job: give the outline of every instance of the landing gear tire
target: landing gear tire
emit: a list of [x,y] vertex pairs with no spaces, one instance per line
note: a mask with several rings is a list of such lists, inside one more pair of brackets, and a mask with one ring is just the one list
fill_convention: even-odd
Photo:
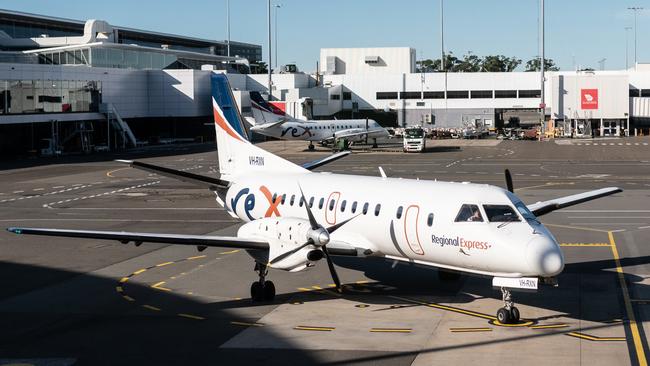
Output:
[[500,308],[497,312],[497,319],[499,323],[504,324],[509,324],[511,320],[510,316],[511,316],[509,311],[505,308]]
[[372,148],[378,148],[377,140],[375,139],[373,139],[373,143]]
[[315,147],[314,145],[310,143],[308,147],[309,152],[310,151],[312,151],[316,148]]
[[251,284],[251,288],[250,290],[251,294],[251,298],[253,302],[261,302],[264,298],[264,290],[260,282],[256,281]]
[[520,314],[519,310],[515,307],[512,307],[510,310],[510,319],[513,324],[518,323],[520,319]]
[[265,281],[263,289],[263,294],[264,300],[269,301],[273,301],[276,293],[274,283],[271,281]]

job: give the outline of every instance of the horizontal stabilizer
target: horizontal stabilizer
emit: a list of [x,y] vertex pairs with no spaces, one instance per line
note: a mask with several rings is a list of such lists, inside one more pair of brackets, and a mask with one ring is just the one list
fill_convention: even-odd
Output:
[[165,176],[195,184],[211,187],[219,188],[223,188],[227,187],[229,182],[219,179],[191,173],[145,163],[136,161],[120,160],[115,160],[119,162],[129,164],[131,167]]
[[351,151],[343,151],[336,153],[314,161],[303,164],[302,167],[308,170],[312,170],[337,160],[351,154]]

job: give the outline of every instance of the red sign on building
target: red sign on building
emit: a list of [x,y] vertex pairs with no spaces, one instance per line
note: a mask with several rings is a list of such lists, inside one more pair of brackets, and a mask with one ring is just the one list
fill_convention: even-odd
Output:
[[585,110],[586,109],[598,109],[598,89],[581,89],[581,109]]

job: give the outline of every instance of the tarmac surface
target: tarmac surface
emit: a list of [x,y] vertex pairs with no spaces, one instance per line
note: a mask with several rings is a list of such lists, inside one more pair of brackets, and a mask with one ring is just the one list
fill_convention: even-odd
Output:
[[[274,302],[252,304],[249,294],[250,283],[257,279],[252,260],[244,251],[214,248],[198,253],[194,247],[148,244],[137,247],[108,241],[20,236],[0,231],[0,365],[102,365],[153,364],[162,365],[311,364],[428,365],[434,364],[541,365],[579,364],[592,365],[646,364],[650,293],[650,138],[629,138],[592,141],[534,141],[458,140],[428,141],[425,154],[404,154],[389,146],[378,153],[358,148],[352,155],[317,170],[351,174],[378,175],[380,165],[388,175],[409,178],[480,182],[504,186],[503,169],[511,169],[517,194],[529,203],[607,186],[621,186],[625,192],[549,214],[541,218],[562,244],[567,264],[557,287],[544,286],[536,293],[512,293],[525,322],[515,327],[496,326],[494,315],[502,305],[500,291],[491,287],[491,279],[465,276],[455,281],[440,281],[435,270],[375,259],[334,259],[345,287],[343,295],[331,290],[331,280],[324,262],[302,273],[270,272],[278,293]],[[234,234],[238,222],[225,213],[206,189],[126,167],[111,159],[129,158],[217,177],[217,157],[210,145],[175,147],[94,158],[73,157],[45,160],[24,160],[0,165],[0,226],[17,226],[200,234],[215,233]],[[327,155],[328,150],[307,151],[305,143],[271,142],[260,145],[299,164]]]

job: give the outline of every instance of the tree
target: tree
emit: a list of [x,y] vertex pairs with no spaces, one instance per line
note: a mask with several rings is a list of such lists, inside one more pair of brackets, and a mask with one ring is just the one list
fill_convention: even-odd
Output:
[[260,61],[255,64],[251,64],[251,73],[254,74],[264,74],[268,73],[268,70],[266,62]]
[[481,71],[486,72],[511,72],[515,70],[517,66],[521,64],[521,60],[514,57],[510,58],[503,55],[489,55],[484,57],[481,61]]
[[[525,67],[525,71],[528,72],[540,71],[540,60],[539,58],[535,58],[528,61],[527,62]],[[545,64],[545,71],[560,71],[559,67],[557,67],[552,59],[545,59],[544,66]]]
[[433,60],[429,59],[424,59],[426,60],[421,60],[416,62],[416,72],[420,73],[421,72],[426,72],[424,73],[438,71],[440,68],[440,60],[438,59]]
[[464,55],[462,60],[458,60],[454,66],[451,71],[458,72],[479,72],[481,69],[481,59],[476,55],[469,53]]

